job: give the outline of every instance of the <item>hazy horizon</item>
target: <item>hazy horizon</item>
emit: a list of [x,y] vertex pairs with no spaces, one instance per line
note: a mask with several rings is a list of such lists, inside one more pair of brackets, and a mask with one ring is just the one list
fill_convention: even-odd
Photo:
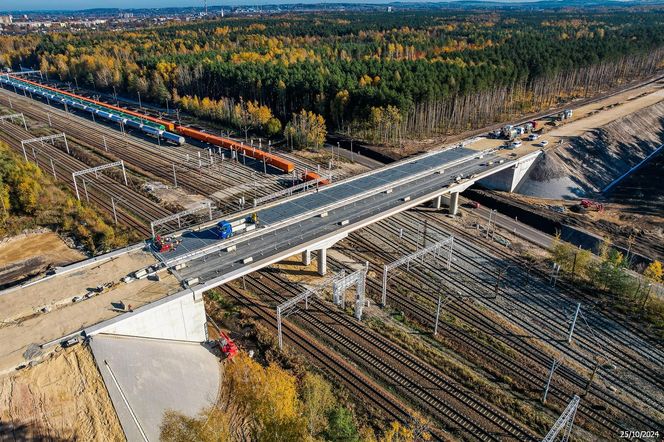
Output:
[[[184,1],[180,0],[108,0],[101,3],[88,0],[60,0],[55,6],[53,0],[4,0],[0,12],[62,11],[73,11],[91,9],[136,9],[153,8],[158,9],[176,7],[204,7],[204,0],[199,0]],[[396,0],[372,0],[368,1],[358,0],[344,0],[328,2],[317,0],[238,0],[236,1],[208,1],[208,7],[227,6],[225,7],[276,4],[323,4],[346,3],[371,4],[392,3]],[[443,3],[457,0],[397,0],[403,3]],[[533,2],[539,0],[478,0],[482,1],[490,1],[506,3],[514,3]]]

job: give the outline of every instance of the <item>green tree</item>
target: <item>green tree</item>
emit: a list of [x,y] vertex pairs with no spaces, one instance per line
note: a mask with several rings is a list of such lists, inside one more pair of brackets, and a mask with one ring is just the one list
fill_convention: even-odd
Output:
[[326,438],[331,441],[348,442],[355,442],[359,441],[359,432],[354,419],[353,414],[347,407],[340,406],[333,409],[330,413],[328,419],[328,427],[326,431]]
[[311,435],[317,435],[323,431],[327,425],[327,416],[336,405],[336,399],[332,391],[331,385],[325,379],[318,375],[310,373],[307,373],[303,378],[301,387],[302,411],[307,423],[308,430]]
[[266,127],[266,132],[268,136],[273,136],[277,135],[281,132],[282,128],[282,125],[279,119],[273,117],[268,120]]

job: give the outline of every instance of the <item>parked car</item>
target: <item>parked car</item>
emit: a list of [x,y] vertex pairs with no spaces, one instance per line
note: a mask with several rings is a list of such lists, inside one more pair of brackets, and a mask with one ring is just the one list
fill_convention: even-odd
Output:
[[533,133],[528,136],[528,140],[530,141],[534,141],[538,139],[539,137],[539,135]]
[[548,145],[549,143],[548,141],[544,140],[543,140],[539,143],[541,147],[544,147]]
[[510,148],[512,148],[512,149],[520,147],[522,144],[523,143],[519,140],[515,140],[510,144]]

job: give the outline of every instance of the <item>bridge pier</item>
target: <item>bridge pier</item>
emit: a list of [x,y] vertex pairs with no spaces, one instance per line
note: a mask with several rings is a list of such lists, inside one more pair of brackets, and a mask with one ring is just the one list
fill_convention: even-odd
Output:
[[442,206],[442,195],[438,195],[432,202],[433,208],[437,210],[440,210]]
[[459,199],[459,192],[453,192],[450,194],[449,201],[449,213],[453,215],[457,215],[458,211]]
[[325,248],[321,248],[318,252],[318,274],[322,276],[326,274],[327,268],[327,249]]
[[310,265],[312,260],[311,256],[311,252],[310,250],[306,250],[302,252],[302,259],[303,265],[308,266]]

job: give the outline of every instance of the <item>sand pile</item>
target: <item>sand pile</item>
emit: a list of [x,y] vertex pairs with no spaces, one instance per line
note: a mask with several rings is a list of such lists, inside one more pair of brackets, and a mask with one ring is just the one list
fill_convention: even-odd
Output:
[[637,164],[664,143],[664,101],[642,109],[577,137],[572,137],[561,146],[548,151],[546,155],[541,156],[516,191],[523,194],[542,198],[573,199],[600,192],[613,181]]
[[0,378],[0,440],[12,441],[43,440],[64,441],[100,441],[121,442],[125,440],[120,424],[100,374],[88,348],[79,345],[55,354],[39,365]]

